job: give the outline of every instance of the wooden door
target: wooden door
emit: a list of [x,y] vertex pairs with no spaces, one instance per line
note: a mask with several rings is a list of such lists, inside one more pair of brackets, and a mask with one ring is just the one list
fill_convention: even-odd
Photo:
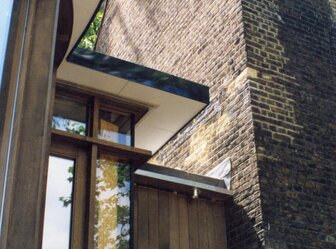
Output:
[[184,195],[141,186],[136,186],[134,190],[134,249],[227,249],[226,240],[225,213],[223,202],[217,202],[201,199],[193,199],[189,196]]

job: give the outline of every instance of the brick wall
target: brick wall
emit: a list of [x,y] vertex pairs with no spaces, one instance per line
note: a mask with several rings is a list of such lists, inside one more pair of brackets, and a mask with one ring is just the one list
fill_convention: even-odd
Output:
[[191,0],[187,1],[165,0],[149,1],[116,0],[109,2],[106,16],[97,49],[114,56],[173,74],[209,86],[211,102],[207,108],[155,155],[154,161],[165,166],[176,167],[195,173],[203,174],[227,158],[231,158],[233,170],[232,189],[236,194],[229,205],[227,214],[228,248],[335,248],[336,238],[336,168],[335,71],[335,15],[331,6],[335,6],[335,0],[290,0],[285,1],[271,0]]
[[243,0],[248,66],[257,71],[257,77],[250,80],[253,116],[260,178],[260,185],[264,222],[269,224],[269,229],[266,233],[266,248],[336,248],[336,98],[336,21],[332,6],[336,1],[318,0],[297,0],[285,1],[263,0]]
[[166,166],[177,167],[190,172],[204,174],[227,158],[231,158],[233,167],[232,189],[237,193],[228,210],[228,242],[229,248],[259,248],[262,238],[262,228],[261,224],[262,216],[260,206],[258,174],[256,160],[249,86],[247,76],[252,73],[246,67],[246,53],[242,15],[242,8],[240,0],[194,1],[163,0],[153,1],[141,1],[122,0],[109,2],[105,23],[102,30],[98,49],[117,57],[141,64],[179,76],[209,86],[211,102],[208,107],[162,149],[154,158],[155,162]]

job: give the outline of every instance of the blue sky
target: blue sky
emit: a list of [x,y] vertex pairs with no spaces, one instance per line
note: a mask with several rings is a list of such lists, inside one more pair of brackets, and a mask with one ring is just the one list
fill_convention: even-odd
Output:
[[8,33],[10,20],[12,7],[13,1],[11,0],[5,0],[5,1],[1,3],[0,14],[0,63],[0,90],[1,88],[2,74],[3,72],[4,60],[7,42]]

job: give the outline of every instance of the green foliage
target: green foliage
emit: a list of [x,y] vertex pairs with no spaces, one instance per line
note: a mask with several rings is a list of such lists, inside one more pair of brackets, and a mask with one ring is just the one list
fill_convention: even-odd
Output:
[[92,50],[94,49],[98,34],[99,30],[103,17],[105,4],[103,3],[100,7],[100,8],[93,20],[89,26],[84,36],[81,40],[78,46],[79,48],[83,48]]
[[82,135],[86,135],[86,124],[81,122],[65,118],[58,116],[53,116],[52,119],[52,128],[60,130],[69,132],[75,134]]
[[68,132],[80,135],[85,135],[86,131],[86,130],[85,126],[81,123],[77,122],[72,122],[71,124],[69,123],[70,124],[66,127],[66,131],[68,131]]
[[72,201],[72,197],[71,196],[69,197],[59,197],[59,202],[60,200],[63,204],[63,207],[69,207],[67,206],[71,205]]
[[[68,196],[70,197],[59,197],[59,201],[61,201],[63,203],[63,207],[67,207],[72,204],[72,196]],[[74,178],[74,168],[73,166],[69,166],[68,170],[69,176],[67,179],[67,181],[71,184],[73,182]]]

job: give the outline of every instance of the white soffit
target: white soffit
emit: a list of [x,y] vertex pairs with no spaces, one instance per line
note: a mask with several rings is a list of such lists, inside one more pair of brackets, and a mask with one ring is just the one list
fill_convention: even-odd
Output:
[[113,84],[109,84],[109,86],[105,86],[106,84],[106,74],[80,66],[69,62],[65,59],[69,54],[84,31],[89,22],[91,18],[94,14],[97,7],[101,0],[72,0],[74,13],[73,18],[73,29],[70,42],[68,48],[66,55],[62,62],[57,71],[57,79],[68,82],[70,82],[101,90],[104,90],[109,93],[116,94],[126,85],[127,81],[123,79],[111,76],[109,77],[113,77]]
[[[146,115],[136,124],[135,135],[135,147],[152,151],[153,154],[162,146],[187,123],[206,106],[206,103],[171,93],[155,88],[127,80],[68,62],[64,58],[57,72],[57,79],[59,80],[81,85],[121,97],[147,105],[150,109]],[[71,50],[81,35],[93,15],[100,0],[73,0],[74,10],[74,23],[73,32],[67,55]]]

